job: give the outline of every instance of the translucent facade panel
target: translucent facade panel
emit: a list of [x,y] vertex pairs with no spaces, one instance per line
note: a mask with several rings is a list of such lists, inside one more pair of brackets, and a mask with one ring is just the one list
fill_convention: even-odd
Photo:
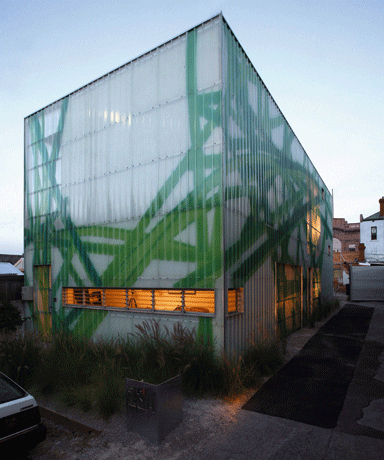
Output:
[[243,286],[245,282],[253,276],[268,257],[282,263],[292,262],[305,267],[322,265],[332,233],[332,203],[330,194],[325,192],[325,186],[281,112],[229,28],[225,26],[223,45],[224,72],[223,77],[223,123],[224,143],[226,147],[224,183],[225,211],[225,238],[226,268],[229,287]]
[[186,96],[186,92],[187,92],[185,79],[183,79],[177,77],[185,72],[184,51],[186,44],[186,34],[177,40],[174,40],[166,44],[158,49],[158,72],[159,80],[163,83],[158,86],[159,94],[158,93],[159,104],[162,105]]
[[[301,266],[303,280],[300,289],[310,285],[308,278],[308,267],[316,267],[324,280],[332,269],[332,259],[328,254],[328,248],[332,243],[332,198],[302,146],[230,29],[224,24],[222,49],[223,63],[223,139],[225,151],[223,171],[224,207],[225,280],[229,290],[228,312],[233,308],[234,295],[229,289],[244,286],[244,313],[240,315],[229,315],[226,324],[226,345],[228,352],[240,353],[248,340],[271,340],[276,338],[276,324],[290,330],[300,326],[301,302],[305,308],[309,298],[306,292],[297,302],[292,299],[278,303],[281,321],[276,312],[276,286],[278,282],[275,264]],[[332,296],[332,283],[327,279],[326,295]]]
[[[185,97],[166,106],[154,109],[146,113],[130,117],[127,123],[114,123],[108,128],[69,142],[65,142],[68,131],[63,132],[64,145],[62,151],[62,195],[68,199],[69,211],[76,225],[85,225],[90,222],[114,222],[133,219],[143,215],[156,197],[158,192],[178,165],[189,146],[189,139],[187,119],[187,103]],[[187,194],[179,188],[185,188],[185,184],[175,180],[175,189],[173,193],[172,208]],[[194,186],[193,182],[187,187],[187,191],[193,190]],[[118,195],[126,195],[130,200],[120,199]],[[97,207],[92,207],[91,203],[97,203]],[[74,110],[69,102],[69,109]],[[71,122],[77,123],[77,118]],[[165,211],[170,212],[169,207]]]
[[[229,313],[234,312],[235,296],[231,290],[236,288],[236,312],[240,311],[239,295],[243,286],[255,301],[245,298],[243,315],[229,315],[232,327],[238,327],[244,340],[254,335],[255,323],[270,333],[275,312],[274,263],[301,265],[306,279],[309,267],[323,268],[328,261],[325,250],[331,243],[332,204],[330,196],[307,155],[223,18],[219,15],[25,119],[25,208],[26,284],[33,283],[33,265],[52,264],[52,297],[57,300],[53,306],[52,323],[90,336],[130,310],[139,318],[141,309],[165,315],[190,313],[202,317],[201,329],[212,332],[212,324],[204,315],[215,315],[215,289],[225,299],[224,289],[229,289]],[[62,285],[81,290],[67,293],[77,313],[62,308],[61,293]],[[256,313],[252,310],[262,304],[269,310]],[[109,314],[108,307],[127,310]],[[181,302],[178,293],[166,294],[167,290],[182,291]],[[220,300],[219,309],[227,309]],[[221,323],[216,332],[224,330]]]
[[198,67],[197,74],[197,87],[198,91],[208,88],[221,83],[221,27],[212,27],[212,23],[208,23],[200,28],[197,33],[197,60],[203,64]]

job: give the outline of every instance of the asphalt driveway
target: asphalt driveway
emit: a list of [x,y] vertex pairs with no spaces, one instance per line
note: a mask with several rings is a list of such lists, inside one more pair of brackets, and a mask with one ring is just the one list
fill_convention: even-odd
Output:
[[374,310],[374,308],[352,305],[347,305],[328,321],[294,358],[285,365],[277,374],[267,381],[259,391],[244,405],[243,409],[305,423],[325,428],[335,428],[344,403],[348,388],[352,380]]

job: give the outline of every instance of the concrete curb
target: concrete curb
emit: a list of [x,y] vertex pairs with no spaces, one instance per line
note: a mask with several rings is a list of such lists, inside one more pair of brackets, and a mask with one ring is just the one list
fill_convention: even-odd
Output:
[[79,432],[87,434],[93,434],[97,436],[101,434],[101,431],[97,430],[79,422],[74,421],[56,412],[41,406],[39,406],[41,417],[45,418],[51,421],[61,425],[70,430]]

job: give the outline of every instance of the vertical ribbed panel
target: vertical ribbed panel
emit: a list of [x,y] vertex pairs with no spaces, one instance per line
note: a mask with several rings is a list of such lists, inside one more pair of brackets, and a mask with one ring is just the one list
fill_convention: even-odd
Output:
[[[274,340],[276,336],[276,263],[303,267],[303,281],[307,287],[308,266],[323,269],[322,286],[326,295],[332,295],[332,284],[326,275],[331,267],[331,257],[327,250],[332,238],[332,207],[331,196],[290,127],[228,26],[224,23],[223,38],[223,125],[225,151],[224,206],[225,271],[227,288],[244,287],[244,314],[229,316],[226,321],[226,347],[228,352],[237,354],[252,341]],[[302,311],[306,308],[306,297],[301,306]]]
[[54,310],[56,325],[65,322],[77,332],[92,335],[109,313],[77,310],[66,316],[61,306],[61,286],[216,288],[217,279],[223,276],[221,163],[222,157],[221,99],[221,31],[222,17],[218,16],[82,88],[25,119],[26,221],[26,248],[27,265],[52,264],[53,295],[57,300]]
[[123,323],[130,330],[141,317],[138,312],[131,321],[128,314],[63,309],[61,303],[62,286],[217,289],[216,318],[184,320],[189,324],[214,333],[222,338],[225,289],[244,287],[244,313],[225,318],[228,351],[239,352],[249,341],[274,337],[276,327],[275,308],[275,263],[301,266],[306,287],[308,267],[321,268],[323,295],[332,293],[332,261],[327,248],[332,245],[332,205],[329,193],[296,137],[223,18],[219,15],[25,119],[25,259],[27,284],[33,284],[33,265],[52,265],[53,326],[62,325],[87,335],[118,331]]

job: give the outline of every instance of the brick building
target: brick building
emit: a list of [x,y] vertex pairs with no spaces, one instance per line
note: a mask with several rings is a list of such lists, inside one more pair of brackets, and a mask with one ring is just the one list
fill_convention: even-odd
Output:
[[343,218],[333,218],[333,255],[334,277],[334,289],[345,290],[345,286],[349,283],[349,266],[358,263],[359,259],[360,229],[360,223],[349,223]]

